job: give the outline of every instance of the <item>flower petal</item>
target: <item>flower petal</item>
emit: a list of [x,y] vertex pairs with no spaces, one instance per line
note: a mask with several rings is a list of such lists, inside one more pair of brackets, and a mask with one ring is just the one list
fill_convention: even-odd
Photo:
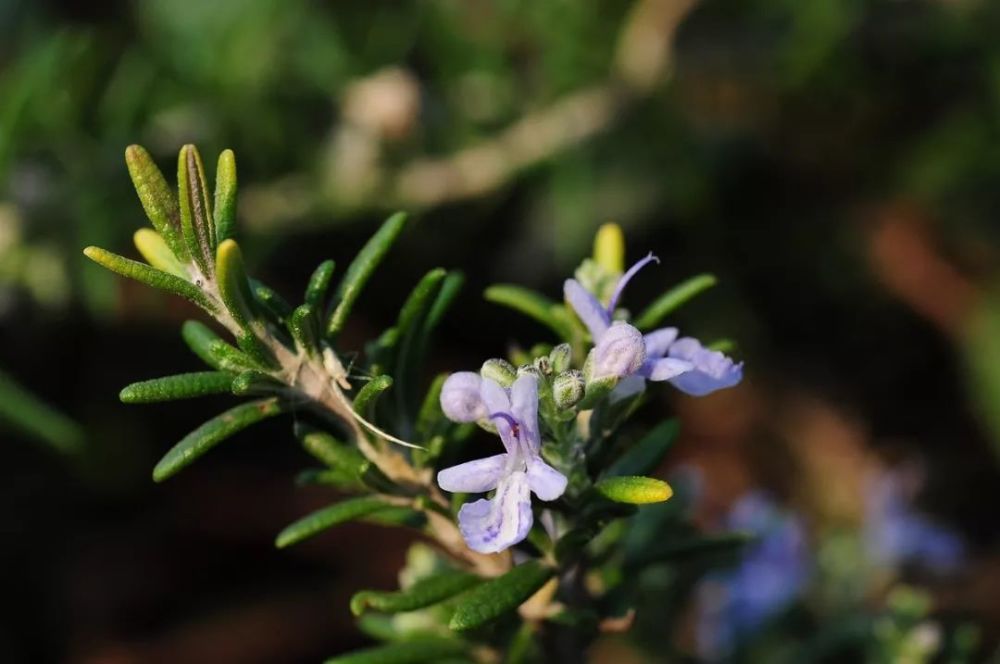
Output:
[[573,279],[567,279],[564,283],[564,297],[590,332],[592,337],[595,342],[601,337],[610,325],[610,318],[606,310],[592,293],[588,291],[577,281]]
[[645,335],[644,340],[646,347],[647,358],[660,358],[666,355],[670,346],[676,340],[678,333],[678,329],[674,327],[658,329]]
[[601,338],[594,348],[594,354],[592,374],[594,379],[612,376],[623,378],[636,372],[642,365],[646,358],[645,345],[641,333],[634,327],[621,321],[616,321]]
[[721,352],[705,349],[695,338],[682,338],[670,346],[669,357],[688,361],[693,365],[693,369],[668,380],[681,391],[694,396],[703,396],[715,391],[735,385],[742,379],[742,363],[735,363]]
[[481,387],[481,380],[479,375],[473,372],[458,372],[450,375],[443,384],[440,396],[440,404],[443,412],[451,420],[457,422],[473,422],[488,416],[485,405],[480,395]]
[[484,378],[481,382],[480,395],[490,416],[495,413],[506,413],[510,411],[510,402],[507,391],[496,382],[488,378]]
[[696,367],[690,361],[674,358],[662,358],[653,360],[647,360],[639,371],[642,375],[653,381],[665,381],[676,377],[687,372],[691,371]]
[[489,457],[471,461],[444,469],[439,472],[437,478],[438,484],[443,490],[455,493],[483,493],[496,488],[506,466],[508,454],[499,454]]
[[564,492],[568,482],[567,477],[546,463],[538,455],[528,459],[527,468],[527,477],[530,488],[540,500],[551,501],[560,497]]
[[502,551],[523,540],[531,529],[533,518],[531,509],[528,479],[525,473],[517,471],[510,474],[501,479],[494,497],[490,499],[482,499],[463,505],[458,514],[459,528],[469,548],[480,553],[493,553]]
[[538,391],[537,378],[529,373],[519,377],[511,387],[511,409],[514,416],[519,422],[522,434],[521,439],[525,446],[525,451],[537,451],[540,445],[540,439],[538,423]]

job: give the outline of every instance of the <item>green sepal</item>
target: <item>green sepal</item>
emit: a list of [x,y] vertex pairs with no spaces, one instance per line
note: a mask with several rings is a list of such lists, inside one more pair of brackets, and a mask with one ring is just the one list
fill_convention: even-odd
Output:
[[116,273],[161,290],[167,291],[185,298],[211,313],[216,313],[216,308],[206,294],[193,284],[173,274],[159,270],[143,263],[129,259],[97,247],[91,246],[84,249],[84,255],[104,267]]
[[592,409],[604,398],[610,394],[618,384],[619,380],[617,376],[611,375],[587,381],[583,399],[577,404],[577,408],[582,411]]
[[517,566],[502,576],[490,580],[472,589],[459,601],[450,622],[450,628],[457,631],[464,631],[479,627],[511,611],[515,610],[543,586],[555,573],[554,569],[536,560],[532,560]]
[[250,322],[257,318],[257,313],[254,306],[254,300],[246,273],[242,253],[237,243],[233,239],[228,239],[219,244],[216,257],[216,277],[220,294],[226,307],[237,323],[244,327],[249,326]]
[[326,327],[326,336],[332,339],[341,331],[357,298],[368,280],[404,228],[407,217],[405,213],[399,212],[390,217],[371,238],[352,261],[338,286],[335,296],[336,305]]
[[214,221],[216,241],[220,243],[232,237],[236,218],[237,190],[237,176],[235,156],[232,150],[226,149],[219,156],[217,164],[215,188],[214,209]]
[[294,522],[281,531],[276,538],[275,543],[278,548],[284,548],[304,540],[322,531],[345,522],[360,518],[391,506],[378,497],[364,496],[346,500],[316,511]]
[[638,328],[644,330],[650,329],[657,325],[662,319],[699,294],[718,283],[715,276],[710,274],[701,274],[687,280],[664,293],[635,318],[634,325]]
[[295,308],[287,321],[288,329],[299,348],[311,357],[317,356],[321,349],[321,343],[318,318],[314,307],[309,304],[304,304]]
[[220,371],[207,371],[180,374],[133,383],[122,389],[119,396],[120,400],[125,403],[150,403],[191,398],[215,394],[229,393],[233,378],[231,373]]
[[152,267],[179,277],[185,280],[189,280],[190,276],[185,266],[176,257],[161,235],[152,229],[142,227],[133,234],[133,242],[139,252]]
[[383,374],[372,378],[362,387],[354,398],[353,405],[355,412],[366,418],[370,409],[381,395],[385,391],[392,387],[394,381],[391,376]]
[[572,331],[566,317],[564,308],[543,295],[529,289],[513,285],[499,284],[485,289],[484,296],[486,300],[508,307],[528,316],[550,328],[559,338],[569,340],[572,336]]
[[437,604],[471,588],[481,582],[481,578],[473,574],[456,571],[448,571],[422,579],[406,589],[394,592],[362,591],[355,594],[350,601],[351,612],[358,617],[369,609],[386,613],[393,613],[413,611]]
[[182,236],[179,207],[175,196],[163,175],[147,151],[139,145],[130,145],[125,152],[126,163],[133,183],[146,214],[156,231],[164,240],[178,260],[187,261],[190,257]]
[[291,314],[294,309],[284,298],[272,289],[264,284],[254,279],[250,279],[250,287],[256,302],[261,310],[269,315],[274,322],[279,325],[283,325]]
[[254,396],[273,395],[284,391],[287,386],[268,374],[252,370],[248,370],[241,373],[230,381],[230,389],[233,394],[239,396]]
[[304,300],[306,304],[310,305],[318,312],[322,312],[331,280],[335,270],[335,262],[332,260],[326,260],[317,267],[310,278],[305,291]]
[[177,473],[225,439],[255,423],[276,415],[282,412],[283,408],[278,400],[273,398],[241,404],[209,420],[186,436],[171,449],[157,464],[153,472],[154,481],[161,482]]
[[603,474],[607,477],[641,475],[655,470],[678,437],[680,429],[678,421],[674,418],[661,423],[648,432],[626,452],[607,468]]
[[653,478],[641,476],[621,476],[602,479],[594,485],[594,489],[603,496],[615,502],[630,504],[645,504],[663,502],[669,499],[673,494],[673,490],[666,482]]
[[443,664],[449,659],[462,656],[468,648],[462,641],[430,636],[420,636],[397,642],[327,659],[323,664]]
[[178,173],[179,203],[182,234],[189,253],[204,274],[209,275],[213,274],[213,266],[216,256],[216,233],[212,215],[203,163],[195,146],[189,144],[182,147],[178,157]]

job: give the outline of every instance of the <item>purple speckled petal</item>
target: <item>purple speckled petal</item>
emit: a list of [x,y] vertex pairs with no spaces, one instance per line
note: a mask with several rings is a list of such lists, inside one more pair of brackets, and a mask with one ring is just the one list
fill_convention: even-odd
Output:
[[533,519],[531,508],[529,483],[525,473],[518,471],[505,476],[501,480],[492,499],[482,499],[463,505],[458,514],[459,528],[469,548],[480,553],[495,553],[506,549],[523,540],[530,530]]
[[563,474],[547,464],[539,456],[532,456],[527,463],[527,475],[530,488],[540,500],[551,501],[560,497],[566,489],[568,480]]
[[564,297],[590,332],[594,343],[601,337],[610,325],[610,317],[608,313],[595,296],[585,289],[580,283],[573,279],[567,279],[564,283]]
[[690,362],[694,366],[691,370],[669,379],[673,385],[682,391],[693,396],[703,396],[718,390],[736,385],[742,378],[742,363],[735,363],[721,352],[706,349],[694,338],[682,338],[670,346],[669,357]]
[[458,372],[450,375],[443,384],[440,396],[440,404],[443,412],[451,420],[457,422],[473,422],[489,415],[480,395],[481,387],[481,380],[479,375],[473,372]]
[[438,484],[443,490],[456,493],[482,493],[495,489],[505,469],[508,458],[508,454],[499,454],[489,457],[471,461],[444,469],[439,472],[437,478]]
[[646,347],[647,358],[651,359],[662,358],[667,354],[668,350],[677,338],[678,333],[678,329],[674,327],[658,329],[645,335],[644,340]]
[[659,263],[659,258],[650,252],[648,255],[633,265],[618,281],[609,302],[607,309],[609,315],[613,313],[624,289],[629,281],[644,267],[651,262]]
[[652,381],[665,381],[679,376],[687,372],[691,371],[696,367],[691,362],[675,358],[659,358],[661,359],[647,360],[642,366],[639,373]]
[[511,387],[511,404],[512,413],[519,422],[522,435],[520,439],[523,444],[525,452],[537,452],[540,445],[540,437],[538,423],[538,391],[537,378],[529,373],[519,377]]

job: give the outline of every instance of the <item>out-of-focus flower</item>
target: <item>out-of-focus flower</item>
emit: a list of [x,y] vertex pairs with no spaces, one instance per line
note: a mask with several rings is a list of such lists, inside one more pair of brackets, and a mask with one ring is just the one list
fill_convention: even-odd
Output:
[[651,253],[631,267],[617,282],[606,307],[576,279],[566,279],[563,296],[589,331],[595,345],[594,353],[593,378],[635,376],[654,381],[668,381],[682,391],[695,396],[703,396],[717,390],[736,385],[742,378],[742,363],[736,363],[720,352],[706,349],[696,340],[690,337],[677,340],[678,332],[676,328],[661,328],[644,336],[633,326],[623,321],[613,321],[613,316],[618,302],[629,280],[649,263],[660,261]]
[[757,537],[746,549],[739,564],[731,570],[711,576],[703,582],[699,590],[699,621],[697,629],[698,646],[702,655],[710,659],[716,659],[729,653],[737,643],[758,631],[773,617],[790,606],[802,593],[810,577],[811,568],[805,527],[800,518],[793,513],[783,510],[762,492],[750,492],[734,503],[724,522],[725,529],[745,532]]
[[955,570],[960,564],[964,556],[964,543],[955,532],[934,522],[913,510],[910,500],[911,493],[907,476],[903,471],[890,471],[881,474],[870,481],[866,488],[863,536],[869,558],[879,567],[894,568],[907,564],[915,564],[936,572],[945,573]]
[[[560,497],[566,489],[567,478],[540,458],[540,435],[538,421],[538,384],[535,375],[526,372],[514,382],[509,392],[492,380],[471,374],[480,380],[480,399],[503,442],[506,453],[472,461],[445,469],[438,473],[438,485],[449,492],[480,493],[496,490],[492,498],[479,500],[463,505],[458,514],[459,526],[468,547],[483,554],[502,551],[522,541],[530,530],[533,520],[530,497],[531,491],[542,501],[551,501]],[[457,380],[454,394],[465,393],[472,383],[468,376]],[[477,409],[463,408],[457,411],[464,416]],[[442,406],[446,395],[442,390]]]
[[480,395],[482,383],[480,376],[473,372],[457,372],[450,375],[443,384],[440,396],[440,404],[443,412],[450,419],[456,422],[473,422],[487,418],[489,414]]

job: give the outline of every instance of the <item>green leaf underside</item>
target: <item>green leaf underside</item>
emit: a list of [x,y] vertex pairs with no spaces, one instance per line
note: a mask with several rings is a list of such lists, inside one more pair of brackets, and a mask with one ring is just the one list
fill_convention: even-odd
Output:
[[600,494],[615,502],[630,504],[646,504],[667,501],[672,495],[672,490],[666,482],[654,478],[638,476],[622,476],[602,479],[593,486]]
[[373,513],[393,506],[386,503],[379,498],[371,496],[364,496],[343,501],[314,512],[294,522],[281,531],[277,537],[275,543],[278,548],[284,548],[313,536],[322,531],[345,522],[357,519]]
[[457,571],[434,574],[417,582],[409,588],[394,592],[362,591],[353,596],[350,603],[352,611],[357,617],[369,609],[386,613],[409,612],[437,604],[471,588],[483,581],[477,575]]
[[155,481],[160,482],[171,477],[222,441],[252,424],[276,415],[282,412],[282,407],[278,400],[272,398],[245,403],[235,407],[206,422],[186,436],[169,451],[154,468],[153,477]]
[[607,477],[642,475],[654,471],[677,439],[680,429],[677,419],[671,419],[661,423],[647,433],[626,452],[607,468],[604,474]]
[[699,294],[718,283],[715,276],[710,274],[702,274],[691,278],[674,287],[662,295],[638,315],[633,322],[638,329],[648,330],[658,324],[662,319]]
[[397,643],[390,644],[327,659],[326,664],[435,664],[445,659],[462,655],[468,648],[463,642],[451,639],[425,636],[421,636]]
[[373,273],[404,228],[407,216],[403,213],[396,213],[387,220],[366,244],[350,264],[337,289],[335,299],[337,303],[327,325],[326,333],[328,337],[335,337],[343,327],[358,296]]
[[148,403],[184,399],[214,394],[230,393],[234,374],[218,371],[207,371],[180,374],[133,383],[124,388],[119,395],[123,403]]
[[560,338],[567,339],[572,335],[564,319],[554,312],[559,311],[559,305],[546,297],[534,291],[522,287],[506,284],[499,284],[487,288],[484,294],[486,300],[506,306],[522,313],[545,325],[555,332]]
[[184,261],[188,260],[189,256],[180,231],[180,214],[176,197],[161,172],[145,149],[137,145],[131,145],[126,150],[126,163],[135,188],[144,209],[154,228],[164,239],[179,260]]
[[189,252],[204,274],[210,275],[215,260],[216,232],[211,214],[203,163],[197,149],[191,145],[185,145],[179,153],[178,168],[179,202],[182,232]]
[[516,609],[536,592],[555,574],[555,570],[537,561],[530,561],[515,567],[504,575],[488,581],[474,588],[465,595],[458,604],[450,622],[451,629],[461,631],[477,628],[507,613]]
[[135,280],[155,288],[167,291],[185,298],[211,313],[215,313],[216,308],[206,295],[195,285],[175,275],[158,270],[144,263],[132,260],[97,247],[90,246],[84,250],[84,254],[89,258],[104,267],[118,274]]

